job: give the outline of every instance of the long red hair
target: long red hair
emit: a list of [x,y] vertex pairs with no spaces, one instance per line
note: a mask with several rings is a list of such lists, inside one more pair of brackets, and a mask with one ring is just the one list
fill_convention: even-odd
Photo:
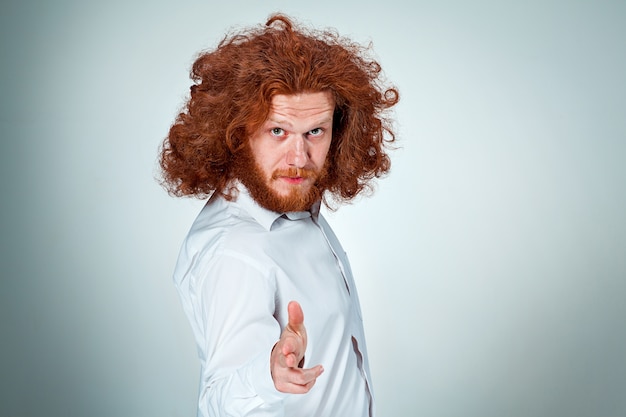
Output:
[[333,138],[328,156],[328,175],[323,185],[335,201],[349,201],[366,188],[371,179],[385,175],[391,168],[386,146],[395,140],[387,110],[399,101],[397,88],[383,86],[380,64],[368,57],[369,49],[340,36],[331,30],[317,31],[296,28],[288,17],[278,14],[270,17],[265,26],[251,28],[225,37],[214,50],[201,53],[193,65],[190,76],[194,82],[186,107],[177,117],[162,145],[160,156],[164,187],[173,195],[205,197],[216,191],[231,199],[229,186],[234,178],[234,161],[247,144],[248,137],[259,128],[268,116],[272,97],[277,94],[295,94],[305,92],[330,91],[335,99]]

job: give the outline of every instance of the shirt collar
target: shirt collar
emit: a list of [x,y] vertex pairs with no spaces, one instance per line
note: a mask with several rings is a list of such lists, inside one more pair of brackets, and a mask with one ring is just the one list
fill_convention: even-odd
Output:
[[304,211],[281,213],[269,210],[259,205],[251,196],[247,188],[240,183],[239,182],[236,186],[239,191],[236,201],[238,205],[252,217],[265,229],[269,231],[278,218],[283,217],[293,221],[299,220],[311,217],[316,221],[319,213],[321,202],[319,201],[313,204],[310,211]]

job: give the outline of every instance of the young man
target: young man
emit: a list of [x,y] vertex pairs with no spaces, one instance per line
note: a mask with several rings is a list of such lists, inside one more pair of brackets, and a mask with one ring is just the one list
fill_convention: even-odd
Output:
[[379,64],[365,56],[368,50],[329,31],[319,32],[298,28],[284,15],[274,15],[264,27],[248,29],[225,38],[215,50],[201,54],[192,68],[191,98],[173,125],[160,153],[165,187],[174,195],[210,196],[183,244],[174,275],[184,308],[193,328],[202,365],[198,416],[373,416],[374,404],[359,302],[347,257],[319,210],[322,201],[347,202],[366,189],[373,178],[386,174],[391,166],[384,146],[395,139],[384,112],[398,102],[397,89],[382,87]]

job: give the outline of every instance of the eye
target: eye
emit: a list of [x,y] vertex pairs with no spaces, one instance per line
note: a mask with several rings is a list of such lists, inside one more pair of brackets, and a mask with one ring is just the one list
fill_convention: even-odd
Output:
[[309,136],[316,137],[320,136],[324,133],[324,129],[320,128],[317,128],[310,130],[308,133]]
[[275,127],[271,129],[270,132],[272,136],[279,136],[277,137],[283,136],[285,135],[285,131],[281,128]]

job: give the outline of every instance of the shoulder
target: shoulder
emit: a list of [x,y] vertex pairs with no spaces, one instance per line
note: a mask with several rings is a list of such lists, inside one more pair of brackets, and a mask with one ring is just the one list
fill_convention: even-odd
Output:
[[208,201],[194,222],[182,246],[178,263],[190,267],[203,269],[208,268],[212,264],[223,262],[241,262],[260,269],[266,268],[263,249],[269,240],[269,232],[262,226],[245,210],[235,202],[229,202],[220,197]]

